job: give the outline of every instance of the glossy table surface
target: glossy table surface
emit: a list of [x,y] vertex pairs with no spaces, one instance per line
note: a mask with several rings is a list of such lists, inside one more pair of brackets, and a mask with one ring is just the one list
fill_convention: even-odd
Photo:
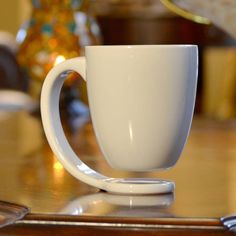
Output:
[[[223,225],[221,218],[230,215],[236,215],[236,121],[216,121],[195,116],[189,137],[180,159],[174,168],[162,172],[142,173],[134,173],[118,171],[110,168],[105,161],[98,147],[90,122],[72,131],[65,125],[67,136],[71,144],[82,160],[95,169],[106,175],[113,177],[155,177],[172,180],[176,185],[175,193],[164,195],[136,196],[113,195],[106,193],[82,183],[67,173],[56,159],[48,145],[43,132],[40,119],[25,112],[6,112],[0,111],[0,200],[24,205],[30,208],[30,213],[20,224],[26,224],[36,219],[42,223],[53,218],[54,223],[58,221],[83,222],[108,222],[112,224],[122,222],[131,223],[130,228],[136,228],[140,225],[162,225],[170,225],[179,220],[184,225],[196,225],[203,229],[208,227],[225,233],[229,233]],[[12,228],[8,226],[0,232],[10,232]],[[119,228],[118,224],[109,226]]]

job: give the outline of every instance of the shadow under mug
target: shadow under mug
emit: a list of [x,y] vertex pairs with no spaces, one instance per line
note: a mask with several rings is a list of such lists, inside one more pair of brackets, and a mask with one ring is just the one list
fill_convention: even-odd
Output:
[[195,101],[197,83],[198,61],[198,51],[196,45],[144,45],[140,46],[88,46],[85,50],[85,57],[80,57],[67,60],[57,65],[49,72],[42,88],[41,101],[41,110],[44,129],[50,145],[58,159],[73,176],[88,184],[110,192],[142,194],[147,193],[160,193],[173,191],[174,183],[167,181],[152,179],[117,179],[104,176],[84,164],[73,151],[65,137],[61,124],[59,114],[59,96],[65,77],[59,75],[64,72],[70,70],[78,72],[87,82],[88,97],[93,126],[100,147],[107,161],[112,167],[124,170],[137,171],[147,171],[170,168],[176,163],[182,151],[188,135],[192,119]]

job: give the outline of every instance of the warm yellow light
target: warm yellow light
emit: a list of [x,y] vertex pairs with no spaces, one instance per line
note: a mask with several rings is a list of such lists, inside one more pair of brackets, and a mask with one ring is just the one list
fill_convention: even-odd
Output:
[[65,61],[65,57],[61,55],[58,55],[55,60],[54,65],[54,66],[57,65],[62,62]]
[[62,185],[64,177],[65,171],[65,170],[62,164],[57,160],[55,156],[53,156],[53,166],[52,164],[53,170],[53,175],[55,183],[60,185],[61,183]]
[[54,169],[59,171],[64,169],[61,163],[57,161],[55,161],[53,165],[53,167]]

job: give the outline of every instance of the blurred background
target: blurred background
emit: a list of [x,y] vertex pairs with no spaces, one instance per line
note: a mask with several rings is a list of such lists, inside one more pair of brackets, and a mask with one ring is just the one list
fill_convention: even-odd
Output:
[[[230,119],[236,116],[235,104],[236,100],[236,53],[235,49],[236,29],[236,15],[233,11],[236,7],[234,1],[215,1],[209,4],[210,1],[192,1],[178,0],[174,1],[144,0],[66,0],[12,0],[0,2],[0,45],[4,46],[1,50],[1,57],[9,58],[7,64],[5,59],[1,59],[0,78],[0,87],[14,89],[26,92],[34,100],[38,101],[41,86],[46,74],[52,66],[67,58],[83,55],[84,46],[96,44],[198,44],[200,52],[200,67],[197,100],[195,113],[218,119]],[[62,108],[67,106],[72,101],[77,100],[86,105],[87,101],[85,84],[77,79],[75,75],[71,75],[63,96]],[[205,22],[196,17],[187,19],[182,16],[183,12],[178,12],[178,8],[197,16],[207,18]],[[69,112],[72,116],[79,111],[72,107]],[[6,56],[5,48],[10,49],[11,55]],[[167,3],[172,2],[176,9]]]
[[[236,0],[66,0],[0,0],[0,159],[2,168],[0,172],[1,186],[0,199],[22,203],[31,207],[34,212],[56,212],[69,201],[89,191],[93,193],[94,189],[82,184],[67,173],[52,153],[45,139],[40,119],[39,102],[41,87],[47,73],[52,67],[68,58],[84,55],[84,47],[88,45],[166,44],[197,44],[199,48],[199,78],[193,129],[185,153],[184,161],[171,174],[177,183],[177,199],[181,204],[175,206],[183,216],[195,216],[194,209],[198,216],[219,216],[235,213],[235,163],[236,151],[235,147],[236,131]],[[66,134],[80,128],[80,132],[75,132],[68,136],[74,150],[85,162],[109,176],[112,172],[114,177],[120,176],[120,172],[112,171],[103,159],[93,134],[89,119],[89,111],[86,92],[86,84],[75,74],[67,74],[68,78],[63,88],[60,105],[63,124],[68,122],[69,126],[65,126]],[[208,211],[204,204],[212,206],[212,211]],[[215,206],[220,210],[220,214],[216,211]],[[131,176],[126,173],[122,176]]]

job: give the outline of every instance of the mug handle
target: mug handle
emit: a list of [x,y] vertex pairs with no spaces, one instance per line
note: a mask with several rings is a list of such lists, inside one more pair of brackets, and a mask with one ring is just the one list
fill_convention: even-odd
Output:
[[172,182],[153,179],[122,179],[112,178],[102,175],[89,167],[77,156],[66,139],[60,120],[59,105],[60,91],[67,76],[58,76],[67,71],[74,71],[80,74],[86,82],[86,61],[85,57],[78,57],[76,58],[69,59],[55,66],[47,75],[42,88],[41,97],[41,112],[43,127],[50,146],[58,159],[69,173],[78,179],[87,184],[109,192],[120,193],[133,193],[137,194],[158,193],[164,193],[173,191],[174,185]]
[[59,104],[60,92],[64,82],[67,76],[58,76],[62,73],[66,71],[74,71],[80,74],[82,78],[86,81],[86,62],[85,57],[80,57],[67,60],[55,66],[48,74],[43,85],[41,95],[41,113],[44,130],[48,141],[53,151],[58,159],[62,164],[73,176],[90,185],[100,188],[102,188],[100,179],[105,180],[106,177],[97,173],[80,160],[78,156],[74,152],[68,142],[66,138],[60,121]]

